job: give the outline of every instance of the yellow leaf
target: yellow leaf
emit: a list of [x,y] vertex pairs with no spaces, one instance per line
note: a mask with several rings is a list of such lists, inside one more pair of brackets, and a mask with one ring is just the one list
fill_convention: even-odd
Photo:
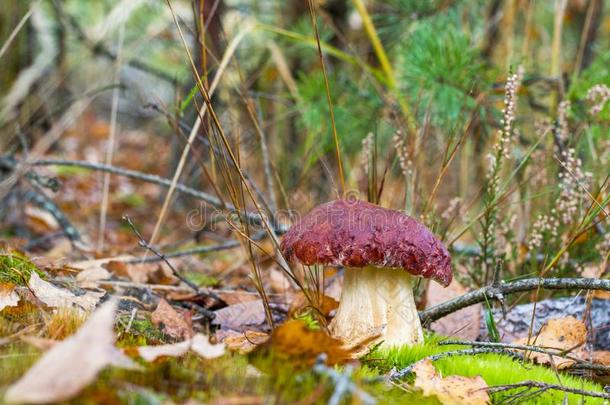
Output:
[[416,377],[414,386],[422,390],[424,396],[436,396],[441,403],[445,405],[482,405],[487,404],[491,401],[486,390],[488,386],[481,376],[471,377],[466,377],[454,375],[443,378],[436,370],[431,360],[427,359],[419,362],[413,367]]
[[304,365],[312,365],[321,353],[327,354],[327,364],[334,364],[343,363],[353,358],[353,352],[346,348],[343,342],[328,335],[323,329],[315,330],[310,329],[305,322],[298,320],[289,320],[275,329],[267,343],[261,346],[261,350],[271,350],[275,356],[286,359],[291,360]]
[[[582,348],[586,340],[586,327],[584,323],[571,316],[562,318],[549,320],[541,329],[538,335],[534,335],[530,339],[524,338],[515,341],[516,344],[533,345],[546,349],[551,352],[568,352],[569,355],[576,358],[585,358],[586,354]],[[532,360],[540,364],[553,364],[559,369],[569,368],[576,362],[573,360],[555,356],[546,353],[534,352],[527,352],[527,357]]]

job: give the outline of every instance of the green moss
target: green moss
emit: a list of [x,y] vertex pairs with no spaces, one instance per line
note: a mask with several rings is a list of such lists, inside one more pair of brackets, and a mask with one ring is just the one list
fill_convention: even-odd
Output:
[[124,193],[117,196],[119,202],[134,208],[142,207],[146,206],[147,201],[142,195],[134,193]]
[[40,270],[22,253],[18,251],[9,249],[0,250],[0,283],[8,283],[23,286],[25,286],[29,280],[32,272],[36,272],[41,278],[45,278],[44,273]]
[[120,315],[117,321],[117,325],[124,325],[124,327],[119,327],[117,331],[117,345],[120,347],[128,347],[161,344],[165,343],[165,336],[151,321],[149,315],[141,319],[133,319],[129,328],[129,332],[125,333],[125,329],[129,324],[130,318],[129,314]]
[[[453,356],[440,359],[433,363],[443,376],[458,375],[470,377],[479,375],[486,381],[489,386],[512,384],[530,380],[555,384],[561,384],[569,387],[594,391],[603,391],[603,387],[588,380],[562,373],[557,373],[549,368],[516,360],[508,356],[497,354],[486,354],[473,356]],[[410,347],[406,346],[399,348],[382,351],[378,350],[368,356],[367,363],[382,373],[389,371],[392,367],[404,368],[425,357],[446,351],[461,350],[469,347],[455,345],[439,346],[438,343],[442,338],[438,336],[429,336],[424,344]],[[549,391],[526,402],[532,404],[562,403],[564,396],[563,392]],[[499,400],[510,397],[514,392],[509,392],[502,394],[496,394],[493,400]],[[574,395],[568,395],[568,403],[579,403],[581,397]],[[593,398],[587,398],[587,403],[603,403],[602,399],[597,401]]]
[[216,286],[221,282],[217,278],[208,275],[201,272],[189,271],[184,273],[184,276],[190,281],[194,283],[200,287],[212,287]]

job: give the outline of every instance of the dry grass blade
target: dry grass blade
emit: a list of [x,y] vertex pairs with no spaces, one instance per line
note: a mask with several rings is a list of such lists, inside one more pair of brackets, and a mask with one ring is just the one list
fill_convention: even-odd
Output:
[[313,27],[316,39],[319,60],[324,79],[326,98],[329,109],[330,118],[337,161],[339,178],[341,187],[338,194],[342,197],[345,191],[345,183],[339,138],[336,127],[334,111],[329,82],[324,61],[317,24],[317,14],[313,0],[307,0],[308,5],[311,18],[312,27]]
[[0,59],[1,59],[12,43],[17,35],[30,18],[32,14],[32,9],[38,2],[34,3],[28,11],[21,19],[17,25],[10,34],[4,43],[0,51]]
[[[189,135],[182,153],[177,167],[174,173],[170,187],[164,199],[163,205],[149,242],[152,246],[156,243],[161,226],[164,221],[176,188],[182,173],[192,145],[198,133],[208,108],[207,103],[199,113]],[[210,87],[209,92],[210,96],[213,95],[219,83],[221,78],[237,48],[242,40],[251,30],[252,26],[248,25],[231,41],[224,54]],[[185,49],[189,52],[177,20],[175,22],[178,27],[182,39],[185,45]],[[175,15],[171,7],[171,3],[167,1],[175,20]],[[202,79],[197,76],[197,80],[199,83]],[[189,53],[189,58],[192,64],[192,58]]]

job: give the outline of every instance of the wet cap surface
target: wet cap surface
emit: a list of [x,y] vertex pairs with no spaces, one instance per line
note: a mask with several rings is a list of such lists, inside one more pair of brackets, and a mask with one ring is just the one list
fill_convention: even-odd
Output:
[[414,275],[433,279],[446,287],[452,280],[451,258],[445,246],[423,225],[404,213],[383,208],[370,203],[358,200],[337,200],[320,205],[307,214],[286,233],[281,245],[282,252],[288,261],[311,265],[318,264],[332,266],[363,267],[369,266],[401,268]]

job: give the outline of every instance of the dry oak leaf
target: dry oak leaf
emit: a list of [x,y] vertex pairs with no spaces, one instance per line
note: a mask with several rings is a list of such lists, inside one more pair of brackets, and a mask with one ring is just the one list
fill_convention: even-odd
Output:
[[179,357],[184,355],[189,351],[191,351],[206,359],[212,359],[224,355],[225,351],[225,344],[211,344],[208,337],[202,334],[197,334],[192,338],[179,343],[153,346],[142,346],[137,348],[139,355],[146,361],[151,362],[162,356],[175,357]]
[[194,334],[190,315],[187,311],[181,311],[179,312],[170,305],[165,299],[161,299],[156,309],[151,315],[151,321],[156,326],[164,333],[172,338],[182,340],[191,338]]
[[414,386],[422,390],[424,396],[436,396],[441,403],[445,405],[483,405],[490,403],[490,397],[486,390],[488,386],[481,376],[471,377],[466,377],[454,375],[443,378],[436,370],[430,359],[425,359],[415,364],[413,371],[416,375]]
[[327,364],[330,365],[344,363],[354,358],[354,354],[351,349],[346,348],[343,342],[330,336],[323,329],[310,329],[305,322],[297,319],[293,319],[286,322],[275,329],[267,343],[258,347],[262,350],[268,350],[278,357],[292,360],[306,365],[310,365],[314,364],[319,355],[323,353],[327,354]]
[[332,312],[337,309],[339,304],[338,301],[333,298],[326,295],[318,294],[312,291],[309,291],[313,303],[308,299],[303,292],[297,293],[293,299],[288,313],[288,317],[295,317],[306,312],[313,307],[322,315],[325,317],[329,317]]
[[20,298],[16,291],[16,286],[12,284],[3,283],[5,284],[0,284],[0,312],[6,307],[14,307],[18,305]]
[[[514,344],[533,345],[546,349],[550,352],[564,352],[572,357],[585,359],[587,355],[582,346],[585,344],[587,331],[584,323],[571,316],[562,318],[552,319],[543,325],[538,335],[532,336],[528,341],[528,337],[515,340]],[[575,360],[538,352],[526,352],[528,358],[540,364],[552,364],[558,369],[568,368],[575,364]]]
[[239,330],[246,326],[259,325],[265,322],[266,317],[263,302],[262,300],[258,299],[259,300],[243,302],[228,306],[214,312],[216,316],[212,322],[212,324],[221,326],[221,328],[228,329]]
[[610,365],[610,351],[594,351],[593,354],[593,359],[596,363],[606,365]]
[[115,313],[117,305],[116,301],[109,301],[96,310],[75,334],[53,347],[42,356],[17,382],[10,386],[5,395],[5,401],[12,403],[45,403],[63,401],[73,398],[84,388],[93,381],[101,370],[110,365],[126,368],[137,368],[137,366],[118,349],[114,346],[115,338],[113,330]]
[[100,292],[88,291],[84,294],[78,296],[66,289],[61,288],[41,279],[36,272],[32,272],[28,285],[30,290],[38,300],[42,301],[46,306],[58,308],[67,307],[75,307],[88,312],[93,311],[99,301],[106,292]]

